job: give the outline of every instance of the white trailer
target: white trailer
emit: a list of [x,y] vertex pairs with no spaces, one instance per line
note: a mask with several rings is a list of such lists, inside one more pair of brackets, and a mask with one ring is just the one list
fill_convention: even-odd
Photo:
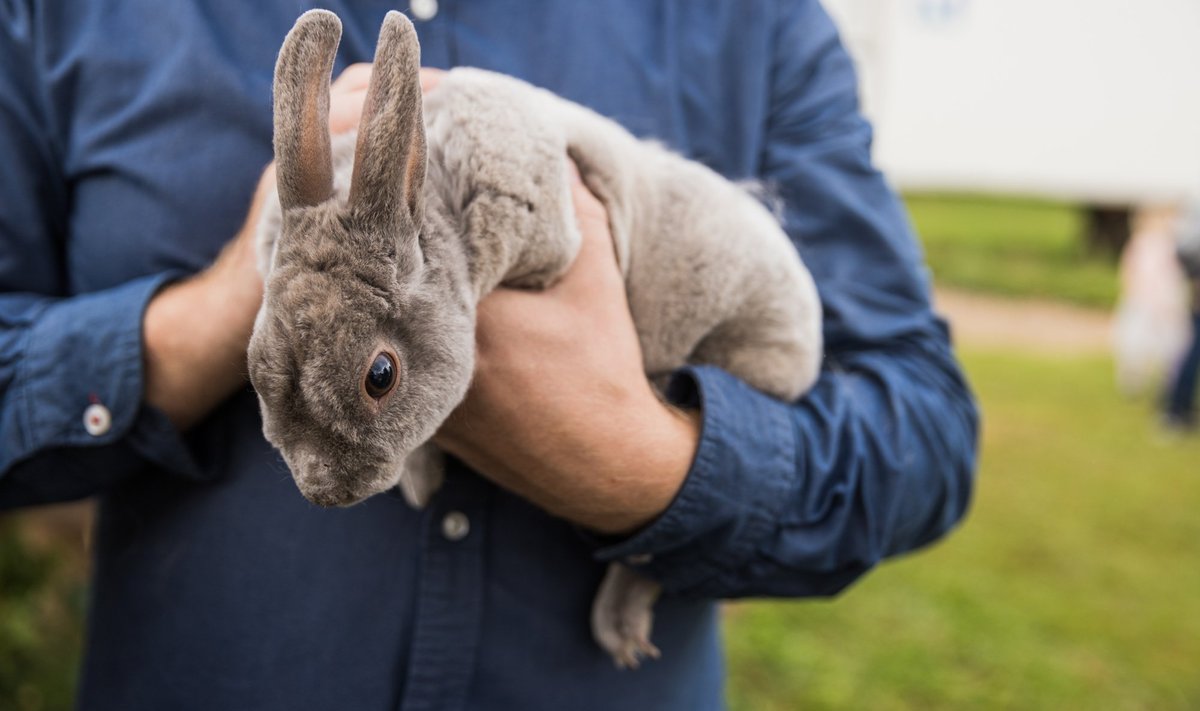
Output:
[[826,0],[860,69],[866,113],[876,126],[875,157],[900,189],[993,193],[1044,196],[1113,207],[1169,203],[1200,194],[1200,0]]

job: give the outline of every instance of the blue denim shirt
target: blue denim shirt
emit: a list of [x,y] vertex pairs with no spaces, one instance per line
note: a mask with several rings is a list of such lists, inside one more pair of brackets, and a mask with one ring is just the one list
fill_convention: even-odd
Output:
[[[978,418],[941,321],[932,313],[923,259],[896,197],[870,162],[870,129],[859,114],[854,70],[827,15],[814,0],[440,0],[436,16],[417,23],[427,66],[476,65],[514,74],[581,102],[734,178],[760,178],[778,191],[788,232],[814,275],[824,304],[827,355],[819,384],[798,403],[777,402],[713,367],[686,368],[673,380],[672,397],[703,408],[702,440],[683,488],[664,515],[626,540],[591,537],[459,467],[426,511],[413,511],[396,497],[380,496],[347,510],[321,510],[303,501],[280,459],[262,438],[256,401],[247,388],[184,435],[142,402],[141,313],[158,287],[205,267],[242,223],[257,176],[271,157],[270,87],[275,52],[305,3],[204,0],[107,2],[0,1],[0,485],[4,508],[98,494],[95,567],[80,704],[86,709],[713,709],[722,707],[722,663],[715,599],[738,597],[834,595],[885,557],[923,546],[952,528],[967,507],[973,475]],[[664,657],[635,672],[619,672],[590,639],[587,613],[606,561],[629,558],[665,586],[653,636]],[[387,2],[328,2],[347,25],[336,68],[370,59]],[[99,404],[112,414],[109,427],[84,422],[87,407]],[[466,516],[465,538],[443,530],[451,511]]]

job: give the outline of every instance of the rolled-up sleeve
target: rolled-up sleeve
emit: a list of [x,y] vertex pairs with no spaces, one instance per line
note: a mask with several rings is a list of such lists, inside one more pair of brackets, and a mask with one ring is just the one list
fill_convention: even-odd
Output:
[[173,274],[151,275],[101,292],[66,296],[64,271],[65,217],[69,209],[68,191],[58,167],[59,148],[52,138],[35,67],[34,19],[22,3],[0,4],[0,113],[0,265],[0,508],[90,495],[151,463],[193,478],[199,472],[179,434],[161,414],[142,404],[143,372],[141,321],[147,302]]
[[777,189],[785,204],[785,226],[815,278],[822,299],[826,350],[822,375],[813,389],[795,404],[774,400],[713,366],[689,367],[676,374],[667,395],[677,403],[702,409],[701,441],[684,485],[666,512],[639,533],[598,550],[601,560],[624,560],[661,582],[669,593],[709,597],[833,595],[883,559],[923,546],[951,530],[967,511],[973,484],[979,413],[951,349],[947,327],[932,311],[924,261],[899,200],[870,161],[871,129],[859,112],[855,71],[829,18],[815,0],[800,0],[782,5],[775,32],[771,103],[759,176]]

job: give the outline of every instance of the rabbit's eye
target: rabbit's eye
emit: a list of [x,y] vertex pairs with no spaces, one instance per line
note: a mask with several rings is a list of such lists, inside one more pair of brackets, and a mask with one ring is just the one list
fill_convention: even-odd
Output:
[[394,387],[396,379],[396,366],[390,354],[383,352],[376,356],[366,374],[365,381],[365,389],[368,395],[377,400],[383,397]]

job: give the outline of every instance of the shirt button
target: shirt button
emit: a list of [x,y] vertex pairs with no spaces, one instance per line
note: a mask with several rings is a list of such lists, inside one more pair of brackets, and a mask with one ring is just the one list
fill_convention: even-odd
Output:
[[470,528],[469,518],[464,513],[457,511],[451,511],[445,515],[442,521],[442,532],[444,537],[448,540],[454,542],[462,540],[469,534]]
[[83,421],[86,431],[91,435],[95,437],[103,435],[109,431],[111,426],[111,413],[103,404],[90,404],[85,410],[83,414]]
[[433,19],[436,15],[439,9],[437,0],[411,0],[410,9],[415,19],[422,21],[427,21]]

